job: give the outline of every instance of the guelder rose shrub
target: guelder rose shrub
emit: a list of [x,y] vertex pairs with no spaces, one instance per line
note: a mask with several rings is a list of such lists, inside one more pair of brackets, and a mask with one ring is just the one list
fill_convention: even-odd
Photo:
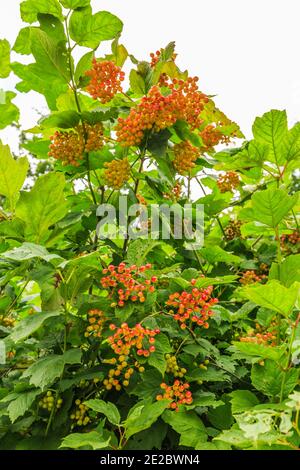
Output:
[[[10,59],[10,46],[5,39],[0,40],[1,79],[13,73],[19,80],[14,91],[1,91],[0,126],[18,125],[19,111],[13,101],[16,95],[33,91],[43,95],[49,111],[32,128],[21,132],[19,155],[12,155],[8,146],[0,144],[0,192],[1,196],[0,247],[0,360],[1,364],[0,413],[0,448],[5,449],[226,449],[297,450],[300,443],[300,402],[299,369],[300,354],[299,295],[300,269],[298,203],[300,142],[300,123],[288,128],[286,111],[272,110],[255,119],[252,140],[246,142],[237,124],[231,121],[201,88],[201,80],[178,68],[174,42],[139,61],[121,42],[122,21],[107,11],[91,12],[90,0],[26,0],[21,3],[21,19],[26,23],[17,36]],[[176,216],[161,216],[157,236],[113,237],[120,218],[111,219],[106,238],[95,231],[102,219],[96,209],[107,203],[120,215],[119,198],[122,194],[129,208],[138,203],[147,211],[142,224],[139,212],[127,220],[142,231],[143,226],[151,227],[150,209],[164,204],[182,214],[187,203],[192,204],[192,225],[196,224],[196,204],[204,205],[204,246],[191,248],[183,237],[176,237]],[[102,56],[97,47],[109,40],[110,52]],[[166,228],[170,234],[168,241],[161,236]]]

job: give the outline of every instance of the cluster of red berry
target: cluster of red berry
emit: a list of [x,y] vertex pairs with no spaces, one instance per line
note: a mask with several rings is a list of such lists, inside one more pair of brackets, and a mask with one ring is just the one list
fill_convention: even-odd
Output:
[[268,346],[276,346],[276,342],[278,325],[277,326],[276,322],[272,322],[269,331],[268,330],[264,330],[259,324],[256,324],[255,329],[256,330],[250,330],[247,334],[247,335],[240,338],[240,342],[245,342],[265,345]]
[[144,357],[149,357],[155,350],[155,336],[161,331],[157,329],[153,330],[144,327],[140,324],[136,324],[133,328],[129,327],[127,323],[124,323],[119,327],[113,324],[110,325],[110,329],[116,332],[107,339],[113,351],[118,357],[118,359],[114,358],[102,361],[116,366],[116,369],[109,369],[108,377],[103,383],[108,391],[114,387],[117,391],[120,391],[122,385],[128,387],[130,379],[134,371],[135,366],[139,372],[143,373],[145,368],[138,363],[135,356]]
[[245,271],[239,281],[241,284],[246,285],[264,281],[267,277],[266,275],[262,274],[261,275],[257,274],[254,270],[249,270]]
[[[192,292],[183,291],[182,293],[176,292],[170,295],[168,300],[166,301],[166,305],[172,307],[177,310],[169,310],[169,314],[172,314],[174,319],[177,320],[180,324],[181,329],[185,329],[190,321],[204,328],[209,328],[208,320],[213,314],[211,307],[218,302],[218,298],[212,298],[211,296],[213,289],[212,285],[204,289],[192,288]],[[192,285],[194,284],[192,279]]]
[[223,143],[228,144],[230,140],[230,138],[229,137],[224,135],[220,130],[215,127],[215,125],[209,124],[200,132],[200,137],[202,138],[204,146],[204,151],[208,151],[212,150],[214,146],[218,145],[219,143]]
[[154,292],[155,288],[154,284],[157,282],[157,277],[153,276],[149,279],[147,279],[142,275],[148,270],[153,266],[149,263],[139,267],[135,265],[128,267],[126,267],[125,263],[120,263],[119,266],[109,265],[108,268],[103,270],[103,274],[109,274],[101,279],[102,288],[103,287],[110,290],[110,294],[112,298],[116,295],[118,301],[112,303],[112,307],[116,306],[123,307],[128,299],[129,300],[135,302],[137,301],[141,303],[145,302],[145,294],[148,292]]
[[224,175],[220,176],[218,180],[217,179],[217,184],[221,193],[226,193],[224,192],[232,191],[231,192],[238,187],[240,182],[239,177],[237,173],[233,171],[229,171],[224,174]]
[[189,390],[190,386],[188,383],[183,383],[179,380],[175,380],[173,385],[167,385],[166,383],[162,383],[160,386],[164,393],[156,396],[157,401],[165,399],[172,400],[168,406],[171,410],[179,411],[179,405],[182,404],[190,405],[193,401],[192,392]]
[[287,235],[285,234],[280,237],[281,245],[284,250],[287,249],[288,249],[289,245],[291,245],[295,247],[299,246],[300,249],[300,231],[298,230],[294,230],[292,233]]
[[124,80],[125,76],[124,72],[114,62],[110,61],[102,61],[98,62],[94,57],[92,64],[92,69],[86,72],[86,76],[91,78],[89,85],[85,88],[88,92],[94,99],[98,99],[104,104],[112,100],[116,93],[122,92],[122,88],[121,83]]
[[49,147],[50,150],[48,154],[49,156],[62,161],[62,165],[68,165],[79,166],[84,156],[84,152],[99,150],[103,147],[103,126],[101,122],[94,125],[85,124],[83,125],[78,125],[73,131],[57,131],[54,135],[50,137],[51,143]]
[[121,160],[116,159],[109,162],[104,163],[105,169],[104,176],[108,186],[114,189],[119,189],[129,180],[130,176],[130,165],[128,159],[129,158],[125,158]]
[[124,146],[139,145],[142,141],[144,136],[144,132],[152,130],[156,132],[171,126],[179,119],[187,121],[193,129],[198,128],[202,121],[200,115],[208,98],[203,93],[199,92],[197,84],[198,78],[189,78],[185,81],[181,80],[173,79],[171,83],[167,85],[170,91],[168,95],[163,96],[158,86],[153,86],[150,90],[147,96],[144,96],[136,108],[132,108],[127,118],[119,118],[116,130],[118,141]]
[[85,335],[84,333],[85,337],[94,336],[100,337],[102,334],[104,324],[106,319],[104,315],[103,311],[97,309],[93,309],[88,312],[88,320],[89,324],[86,328]]
[[184,141],[178,144],[175,144],[173,149],[175,158],[174,157],[173,164],[175,169],[179,174],[183,175],[190,172],[195,165],[195,161],[196,161],[200,154],[199,149],[194,146],[188,141]]

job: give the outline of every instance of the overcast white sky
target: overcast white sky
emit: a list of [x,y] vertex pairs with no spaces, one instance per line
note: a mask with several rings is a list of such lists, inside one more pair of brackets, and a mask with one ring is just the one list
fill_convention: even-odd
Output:
[[[287,109],[291,124],[300,119],[300,0],[153,0],[149,1],[137,0],[92,0],[94,10],[108,10],[120,17],[124,23],[122,40],[130,52],[140,59],[147,59],[149,53],[164,46],[172,40],[176,40],[179,66],[189,69],[191,75],[198,75],[200,79],[200,86],[204,92],[217,95],[216,101],[219,107],[232,119],[239,123],[247,137],[251,137],[251,126],[255,117],[273,108]],[[13,44],[17,32],[22,25],[19,16],[20,0],[2,0],[0,22],[0,38],[6,38]],[[27,128],[33,125],[37,115],[31,109],[40,107],[43,102],[35,93],[30,96],[22,95],[16,101],[21,108],[22,124]],[[5,80],[0,80],[0,88],[12,89],[15,81],[12,77]],[[0,132],[0,136],[8,143],[11,134]]]

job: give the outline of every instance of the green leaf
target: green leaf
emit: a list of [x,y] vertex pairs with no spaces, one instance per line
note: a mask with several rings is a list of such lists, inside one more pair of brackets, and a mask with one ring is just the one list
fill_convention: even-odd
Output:
[[19,32],[15,42],[13,48],[14,51],[20,54],[29,55],[31,52],[31,47],[30,34],[31,28],[27,26],[27,27],[21,29]]
[[26,0],[21,3],[20,8],[21,13],[21,17],[24,22],[31,23],[37,21],[38,14],[40,13],[53,15],[61,20],[63,19],[62,10],[58,0]]
[[131,264],[135,264],[138,266],[142,265],[146,259],[149,253],[153,251],[156,247],[162,243],[161,241],[157,240],[151,240],[137,239],[130,243],[127,253],[127,261]]
[[67,204],[63,193],[65,185],[65,181],[64,176],[60,173],[49,173],[38,178],[34,186],[30,192],[22,192],[16,208],[16,215],[27,224],[25,232],[27,239],[37,243],[45,242],[49,237],[49,227],[57,222],[65,216],[67,212]]
[[68,84],[70,78],[69,71],[69,67],[65,42],[64,40],[58,43],[46,33],[40,29],[36,28],[31,28],[30,34],[31,42],[31,51],[36,61],[36,71],[41,74],[41,77],[50,80],[54,78],[58,79]]
[[290,197],[284,190],[270,188],[266,190],[255,192],[252,198],[252,219],[258,221],[265,225],[275,228],[284,218],[297,202],[298,198],[298,194],[297,193]]
[[110,423],[117,425],[120,423],[120,418],[121,420],[120,414],[117,408],[113,403],[104,401],[99,399],[92,399],[84,402],[84,405],[88,406],[90,408],[95,411],[103,414],[106,416]]
[[300,123],[296,123],[293,127],[293,128],[289,130],[287,135],[283,142],[283,153],[285,160],[289,162],[290,161],[295,160],[300,158]]
[[254,364],[251,371],[251,378],[253,386],[258,390],[264,393],[265,395],[273,397],[279,396],[282,394],[285,399],[294,389],[298,382],[299,376],[299,370],[295,368],[292,368],[286,371],[280,370],[275,362],[271,360],[265,360],[264,365]]
[[156,337],[155,346],[155,352],[151,354],[148,361],[149,365],[153,366],[154,367],[161,372],[162,375],[164,375],[166,368],[166,363],[165,354],[166,354],[172,351],[169,341],[167,336],[161,333]]
[[221,430],[230,428],[234,421],[232,416],[231,409],[231,405],[228,403],[223,403],[223,404],[213,409],[209,409],[207,416],[211,424],[216,428]]
[[287,135],[288,129],[287,124],[287,120],[286,111],[272,110],[266,113],[261,117],[256,118],[252,129],[254,137],[257,141],[263,144],[268,144],[269,148],[269,157],[271,161],[273,161],[279,166],[284,160],[282,149],[283,149],[283,143]]
[[45,118],[40,121],[41,126],[44,128],[61,128],[66,129],[73,128],[79,124],[80,120],[80,115],[75,111],[69,110],[51,114],[50,116]]
[[[151,135],[147,141],[147,148],[155,157],[160,158],[165,158],[168,144],[168,141],[171,135],[170,131],[168,129],[164,129],[159,132]],[[169,172],[168,170],[167,175]]]
[[13,104],[12,101],[16,96],[16,94],[12,92],[3,92],[0,88],[0,129],[3,129],[9,125],[13,123],[18,121],[19,117],[19,110],[16,105]]
[[284,352],[283,348],[265,346],[261,344],[250,343],[244,342],[233,342],[233,344],[238,350],[247,355],[259,357],[266,359],[271,359],[275,361],[278,361]]
[[296,255],[291,255],[286,258],[279,266],[278,263],[273,263],[269,272],[269,280],[275,279],[279,280],[284,286],[289,287],[295,282],[300,282],[300,254],[294,254]]
[[9,337],[12,341],[16,342],[21,341],[31,335],[40,328],[45,321],[49,318],[59,316],[60,312],[56,311],[51,312],[42,312],[33,314],[28,316],[21,320],[13,330]]
[[23,378],[30,377],[29,383],[39,388],[44,389],[55,381],[55,379],[61,376],[63,372],[65,363],[62,355],[52,355],[40,359],[36,362],[31,365],[23,374]]
[[291,313],[296,302],[299,292],[299,285],[297,282],[288,288],[285,287],[276,280],[272,280],[264,285],[259,284],[255,285],[250,285],[243,287],[240,291],[242,296],[263,307],[268,308],[281,314],[286,317]]
[[14,206],[18,197],[18,194],[25,180],[28,170],[29,166],[28,161],[26,157],[22,157],[16,160],[12,157],[9,147],[7,145],[3,145],[0,140],[0,194],[6,196],[9,202],[10,207],[12,210]]
[[47,261],[51,261],[54,259],[61,259],[59,255],[54,254],[50,254],[43,246],[25,242],[21,246],[13,248],[13,249],[8,251],[1,254],[1,256],[5,258],[10,259],[17,261],[23,261],[35,258],[39,258]]
[[16,421],[19,417],[24,415],[25,413],[30,407],[37,396],[39,393],[40,395],[40,390],[33,390],[31,391],[25,392],[23,391],[19,394],[15,400],[11,401],[7,408],[8,413],[10,419],[12,423]]
[[169,404],[169,400],[163,400],[153,403],[143,404],[137,404],[134,408],[129,414],[124,424],[125,428],[125,434],[127,439],[133,435],[139,432],[149,428],[158,418],[163,412]]
[[1,63],[0,72],[0,78],[5,78],[9,76],[10,72],[10,46],[9,42],[5,39],[1,39],[0,42],[0,65]]
[[230,403],[231,401],[232,414],[240,413],[253,408],[255,406],[259,404],[259,401],[255,395],[251,391],[247,390],[235,390],[228,395],[231,397]]
[[77,449],[81,447],[92,447],[93,450],[103,449],[109,446],[110,439],[105,439],[102,434],[95,431],[92,431],[87,433],[76,433],[70,434],[63,439],[60,448],[65,447],[73,449]]
[[80,45],[94,49],[98,47],[99,43],[102,41],[114,39],[122,30],[123,24],[116,16],[106,11],[101,11],[92,16],[90,8],[86,8],[79,11],[74,11],[70,19],[70,34],[72,39]]
[[132,69],[130,73],[129,79],[130,81],[130,88],[133,93],[137,95],[145,95],[146,93],[146,87],[144,79],[140,73],[139,73],[134,69]]
[[68,350],[65,354],[61,355],[53,355],[45,357],[40,359],[29,367],[23,374],[23,378],[30,377],[29,383],[43,389],[45,388],[54,382],[56,378],[60,377],[63,373],[65,364],[73,364],[80,363],[82,351],[78,349],[73,350]]
[[92,60],[94,55],[93,51],[91,51],[82,56],[77,65],[76,68],[74,76],[76,83],[79,83],[80,79],[85,73],[87,71],[91,69],[92,65]]
[[47,159],[48,157],[49,152],[50,140],[32,139],[34,140],[29,141],[22,145],[23,149],[24,148],[34,155],[38,158]]
[[90,6],[90,1],[92,0],[59,0],[62,6],[67,9],[72,9],[74,10],[78,8],[82,8]]
[[211,264],[221,262],[237,264],[241,262],[241,258],[238,256],[232,254],[224,250],[220,247],[216,245],[214,246],[210,246],[205,248],[201,248],[200,253],[203,257],[206,260]]
[[179,445],[190,447],[195,447],[198,442],[205,442],[207,439],[207,433],[204,425],[201,420],[194,411],[184,411],[180,409],[178,413],[170,410],[166,410],[162,415],[162,419],[174,429],[180,436]]

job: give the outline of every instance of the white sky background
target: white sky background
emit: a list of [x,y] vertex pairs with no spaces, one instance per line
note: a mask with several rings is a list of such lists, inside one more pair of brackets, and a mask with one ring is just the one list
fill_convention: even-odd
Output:
[[[271,109],[287,109],[290,123],[300,120],[300,0],[294,0],[132,0],[93,0],[93,11],[108,10],[120,17],[124,24],[122,39],[128,50],[139,59],[149,59],[149,53],[163,47],[172,40],[176,41],[177,61],[182,69],[188,69],[191,75],[196,75],[200,77],[199,86],[205,93],[218,95],[215,99],[216,103],[230,118],[238,123],[247,137],[251,138],[251,126],[255,117]],[[0,38],[6,38],[13,44],[17,33],[22,25],[19,14],[20,0],[1,0]],[[15,102],[21,109],[21,123],[25,129],[34,125],[37,115],[32,108],[41,109],[45,101],[39,94],[20,94]],[[13,132],[0,131],[0,137],[14,149],[18,146]],[[0,89],[12,89],[17,80],[12,76],[8,79],[0,81]]]

